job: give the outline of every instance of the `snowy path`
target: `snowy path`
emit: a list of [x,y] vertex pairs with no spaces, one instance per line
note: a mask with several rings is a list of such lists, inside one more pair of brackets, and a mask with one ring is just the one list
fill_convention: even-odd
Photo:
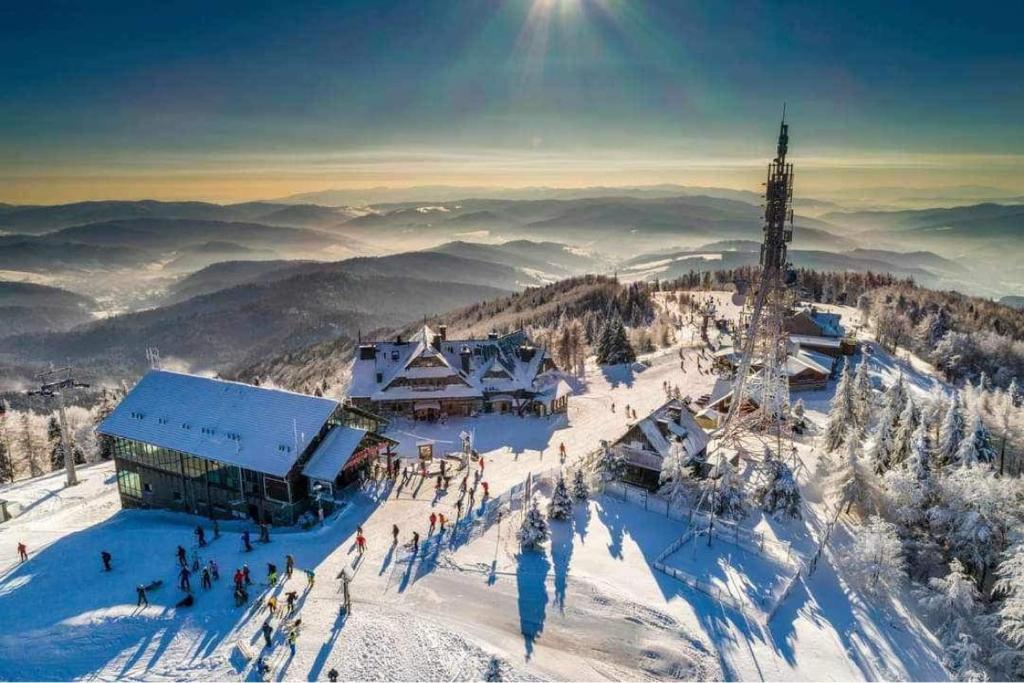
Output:
[[[269,655],[276,679],[325,679],[331,667],[354,679],[437,680],[479,679],[496,668],[504,678],[826,680],[877,678],[944,678],[935,645],[914,620],[867,607],[844,583],[830,555],[806,585],[799,585],[767,628],[654,570],[650,563],[684,528],[683,524],[603,496],[575,509],[572,522],[555,522],[546,552],[517,555],[510,520],[479,531],[467,542],[448,538],[410,564],[403,549],[391,546],[391,525],[398,524],[403,545],[416,529],[425,543],[430,511],[456,516],[451,493],[435,502],[433,487],[371,490],[358,493],[344,512],[313,532],[275,534],[272,543],[241,554],[236,532],[226,533],[205,552],[219,562],[223,576],[211,591],[196,590],[196,607],[176,610],[174,547],[191,547],[195,518],[161,511],[120,511],[110,463],[83,469],[83,485],[63,492],[59,475],[1,488],[0,495],[25,507],[25,514],[0,527],[0,617],[7,626],[0,636],[0,679],[129,678],[164,679],[253,679],[252,664],[236,655],[238,640],[261,652],[263,612],[235,608],[229,590],[231,572],[244,561],[261,581],[268,561],[283,567],[286,552],[317,573],[311,591],[301,573],[274,592],[298,591],[302,626],[294,658],[290,656],[279,631]],[[709,391],[716,377],[697,374],[691,351],[685,374],[672,350],[655,354],[645,372],[590,368],[586,393],[571,399],[568,417],[537,419],[494,415],[437,425],[396,424],[394,434],[407,454],[422,436],[456,448],[459,431],[469,429],[485,459],[485,478],[496,496],[535,472],[558,466],[558,443],[565,443],[571,462],[625,431],[627,403],[642,417],[665,400],[662,382],[669,381],[694,397]],[[816,468],[809,448],[801,449],[809,467],[801,480],[810,493],[807,520],[795,523],[759,522],[807,551],[826,514],[807,479]],[[352,613],[341,616],[338,572],[354,571]],[[166,584],[150,594],[151,607],[137,611],[133,586],[157,578]],[[818,420],[828,392],[807,395],[810,419]],[[356,525],[363,526],[370,546],[361,559],[353,546]],[[33,556],[22,566],[13,561],[17,541],[25,540]],[[114,554],[114,572],[100,572],[99,552],[105,548]],[[881,357],[879,375],[894,368]]]

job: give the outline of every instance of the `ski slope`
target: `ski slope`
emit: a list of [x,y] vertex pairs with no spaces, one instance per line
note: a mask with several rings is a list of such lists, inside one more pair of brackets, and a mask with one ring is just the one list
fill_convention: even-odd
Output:
[[[65,491],[62,473],[2,487],[0,496],[21,505],[22,514],[0,528],[0,679],[252,680],[254,664],[239,655],[238,643],[259,654],[262,650],[260,599],[296,589],[302,623],[295,656],[290,656],[276,618],[273,648],[267,652],[275,680],[324,680],[334,667],[343,679],[462,680],[497,675],[504,679],[716,679],[771,680],[946,679],[937,645],[902,594],[881,605],[868,599],[847,582],[831,545],[813,576],[798,585],[767,626],[653,569],[654,558],[685,531],[685,524],[602,494],[575,508],[572,520],[552,523],[552,537],[543,552],[518,553],[513,519],[428,541],[427,518],[432,510],[456,517],[451,493],[435,501],[432,482],[397,488],[370,486],[352,495],[349,505],[316,530],[275,532],[270,543],[242,553],[239,523],[226,523],[201,558],[215,558],[223,575],[209,592],[193,577],[196,606],[178,609],[176,546],[191,549],[196,518],[166,511],[120,511],[111,463],[82,468],[82,484]],[[439,450],[458,450],[460,431],[471,430],[493,495],[499,495],[532,473],[558,466],[558,444],[565,443],[571,461],[624,432],[626,403],[642,416],[666,400],[662,385],[667,380],[694,397],[709,391],[716,377],[697,373],[692,357],[681,372],[676,348],[652,354],[647,369],[590,367],[583,392],[570,400],[569,415],[541,419],[494,415],[429,425],[396,422],[391,433],[409,455],[418,440],[433,439]],[[806,466],[798,475],[807,501],[805,519],[780,521],[752,516],[743,522],[810,554],[829,514],[816,481],[816,457],[809,441],[799,447]],[[258,583],[265,580],[267,561],[283,569],[286,552],[317,575],[311,590],[301,572],[278,587],[255,586],[249,607],[234,607],[230,574],[245,561]],[[895,361],[876,348],[871,357],[873,375],[888,382],[902,369],[915,391],[926,392],[933,380],[924,372]],[[830,390],[804,394],[810,420],[822,422]],[[353,574],[351,614],[341,614],[340,570]],[[135,585],[162,579],[147,608],[135,607]],[[404,545],[414,530],[421,534],[421,552],[414,561]],[[366,554],[360,558],[353,543],[357,524],[369,540]],[[14,547],[21,540],[29,546],[30,561],[19,565]],[[113,553],[113,572],[101,571],[100,551]],[[391,525],[399,525],[402,544],[391,546]],[[841,549],[843,530],[833,537]]]

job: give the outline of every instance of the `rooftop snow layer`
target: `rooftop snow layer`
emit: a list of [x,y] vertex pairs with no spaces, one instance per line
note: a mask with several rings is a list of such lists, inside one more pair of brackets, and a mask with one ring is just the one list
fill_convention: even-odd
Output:
[[150,370],[96,429],[103,434],[131,439],[225,463],[278,476],[286,475],[297,459],[339,406],[335,400],[163,370]]
[[325,481],[333,481],[355,452],[363,438],[367,434],[367,430],[341,425],[334,426],[315,451],[311,458],[303,469],[303,474],[308,477]]

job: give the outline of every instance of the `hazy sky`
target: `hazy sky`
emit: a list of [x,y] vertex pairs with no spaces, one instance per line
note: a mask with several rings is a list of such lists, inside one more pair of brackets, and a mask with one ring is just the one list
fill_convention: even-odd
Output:
[[782,101],[787,101],[800,191],[822,195],[850,187],[985,184],[1024,194],[1024,5],[1012,3],[916,1],[786,2],[563,0],[429,0],[310,3],[134,2],[6,2],[0,10],[0,201],[48,203],[88,198],[188,198],[242,200],[330,188],[426,184],[567,186],[672,182],[758,189],[766,159],[772,155]]

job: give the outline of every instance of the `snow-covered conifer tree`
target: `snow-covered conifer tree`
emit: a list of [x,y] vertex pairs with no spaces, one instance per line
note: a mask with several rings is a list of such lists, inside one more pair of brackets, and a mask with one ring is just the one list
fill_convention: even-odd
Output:
[[681,441],[677,438],[673,438],[669,445],[668,453],[663,460],[659,476],[660,494],[675,502],[688,498],[694,489],[693,470],[693,465]]
[[971,408],[967,421],[967,427],[956,453],[955,459],[962,466],[968,467],[981,463],[989,463],[993,461],[995,453],[992,447],[990,434],[983,421],[979,404],[975,403]]
[[867,591],[879,593],[897,586],[905,579],[905,564],[904,550],[895,525],[874,514],[868,522],[857,530],[853,541],[846,555],[846,565],[851,573]]
[[945,654],[944,662],[959,680],[965,680],[974,675],[978,668],[977,655],[980,648],[976,641],[975,634],[981,612],[979,591],[961,562],[954,558],[949,564],[949,572],[945,577],[931,578],[921,600],[923,606],[942,622],[936,634],[943,646]]
[[891,456],[891,464],[901,464],[910,455],[913,436],[920,423],[920,414],[912,398],[908,394],[893,435],[893,448]]
[[549,533],[547,522],[541,512],[537,501],[533,500],[530,507],[525,514],[520,528],[517,534],[517,538],[522,546],[528,548],[534,548],[538,546],[548,539]]
[[939,431],[939,437],[935,451],[935,460],[938,465],[945,466],[954,462],[964,435],[964,422],[959,393],[954,393],[950,400],[942,421]]
[[898,416],[887,402],[883,407],[872,441],[867,453],[868,459],[872,464],[874,471],[880,475],[889,470],[892,464],[892,456],[895,444],[894,438]]
[[626,463],[618,451],[603,441],[600,453],[600,458],[598,461],[598,468],[602,476],[605,481],[611,481],[620,478],[624,471]]
[[719,459],[710,476],[701,481],[702,494],[715,515],[736,519],[740,519],[746,515],[746,498],[742,484],[730,460],[724,456]]
[[805,414],[806,410],[804,402],[802,398],[799,398],[793,406],[791,412],[795,425],[803,428],[805,421]]
[[863,512],[873,511],[875,506],[876,488],[874,477],[870,469],[860,456],[862,448],[854,439],[848,439],[841,455],[837,460],[829,482],[837,504],[847,512],[856,507]]
[[801,517],[801,495],[794,474],[787,464],[766,448],[762,466],[764,470],[764,475],[752,493],[753,501],[766,512],[773,513],[784,512],[793,517]]
[[863,438],[870,426],[873,400],[873,391],[868,373],[868,364],[866,359],[862,359],[855,372],[852,385],[853,413],[856,420],[855,424],[859,441]]
[[856,421],[853,392],[853,381],[849,362],[844,367],[834,395],[824,434],[824,446],[826,450],[833,451],[843,444],[849,436],[855,432],[855,425]]
[[582,469],[578,469],[575,473],[573,480],[572,495],[578,500],[586,500],[589,496],[589,489]]
[[1024,672],[1024,542],[1018,541],[1006,554],[996,571],[998,578],[994,588],[1003,598],[995,616],[998,620],[997,632],[1010,648],[1008,652],[1002,653],[1001,663],[1020,677]]
[[556,483],[550,500],[548,506],[548,516],[553,519],[567,519],[571,516],[572,510],[572,501],[564,477],[560,475]]

